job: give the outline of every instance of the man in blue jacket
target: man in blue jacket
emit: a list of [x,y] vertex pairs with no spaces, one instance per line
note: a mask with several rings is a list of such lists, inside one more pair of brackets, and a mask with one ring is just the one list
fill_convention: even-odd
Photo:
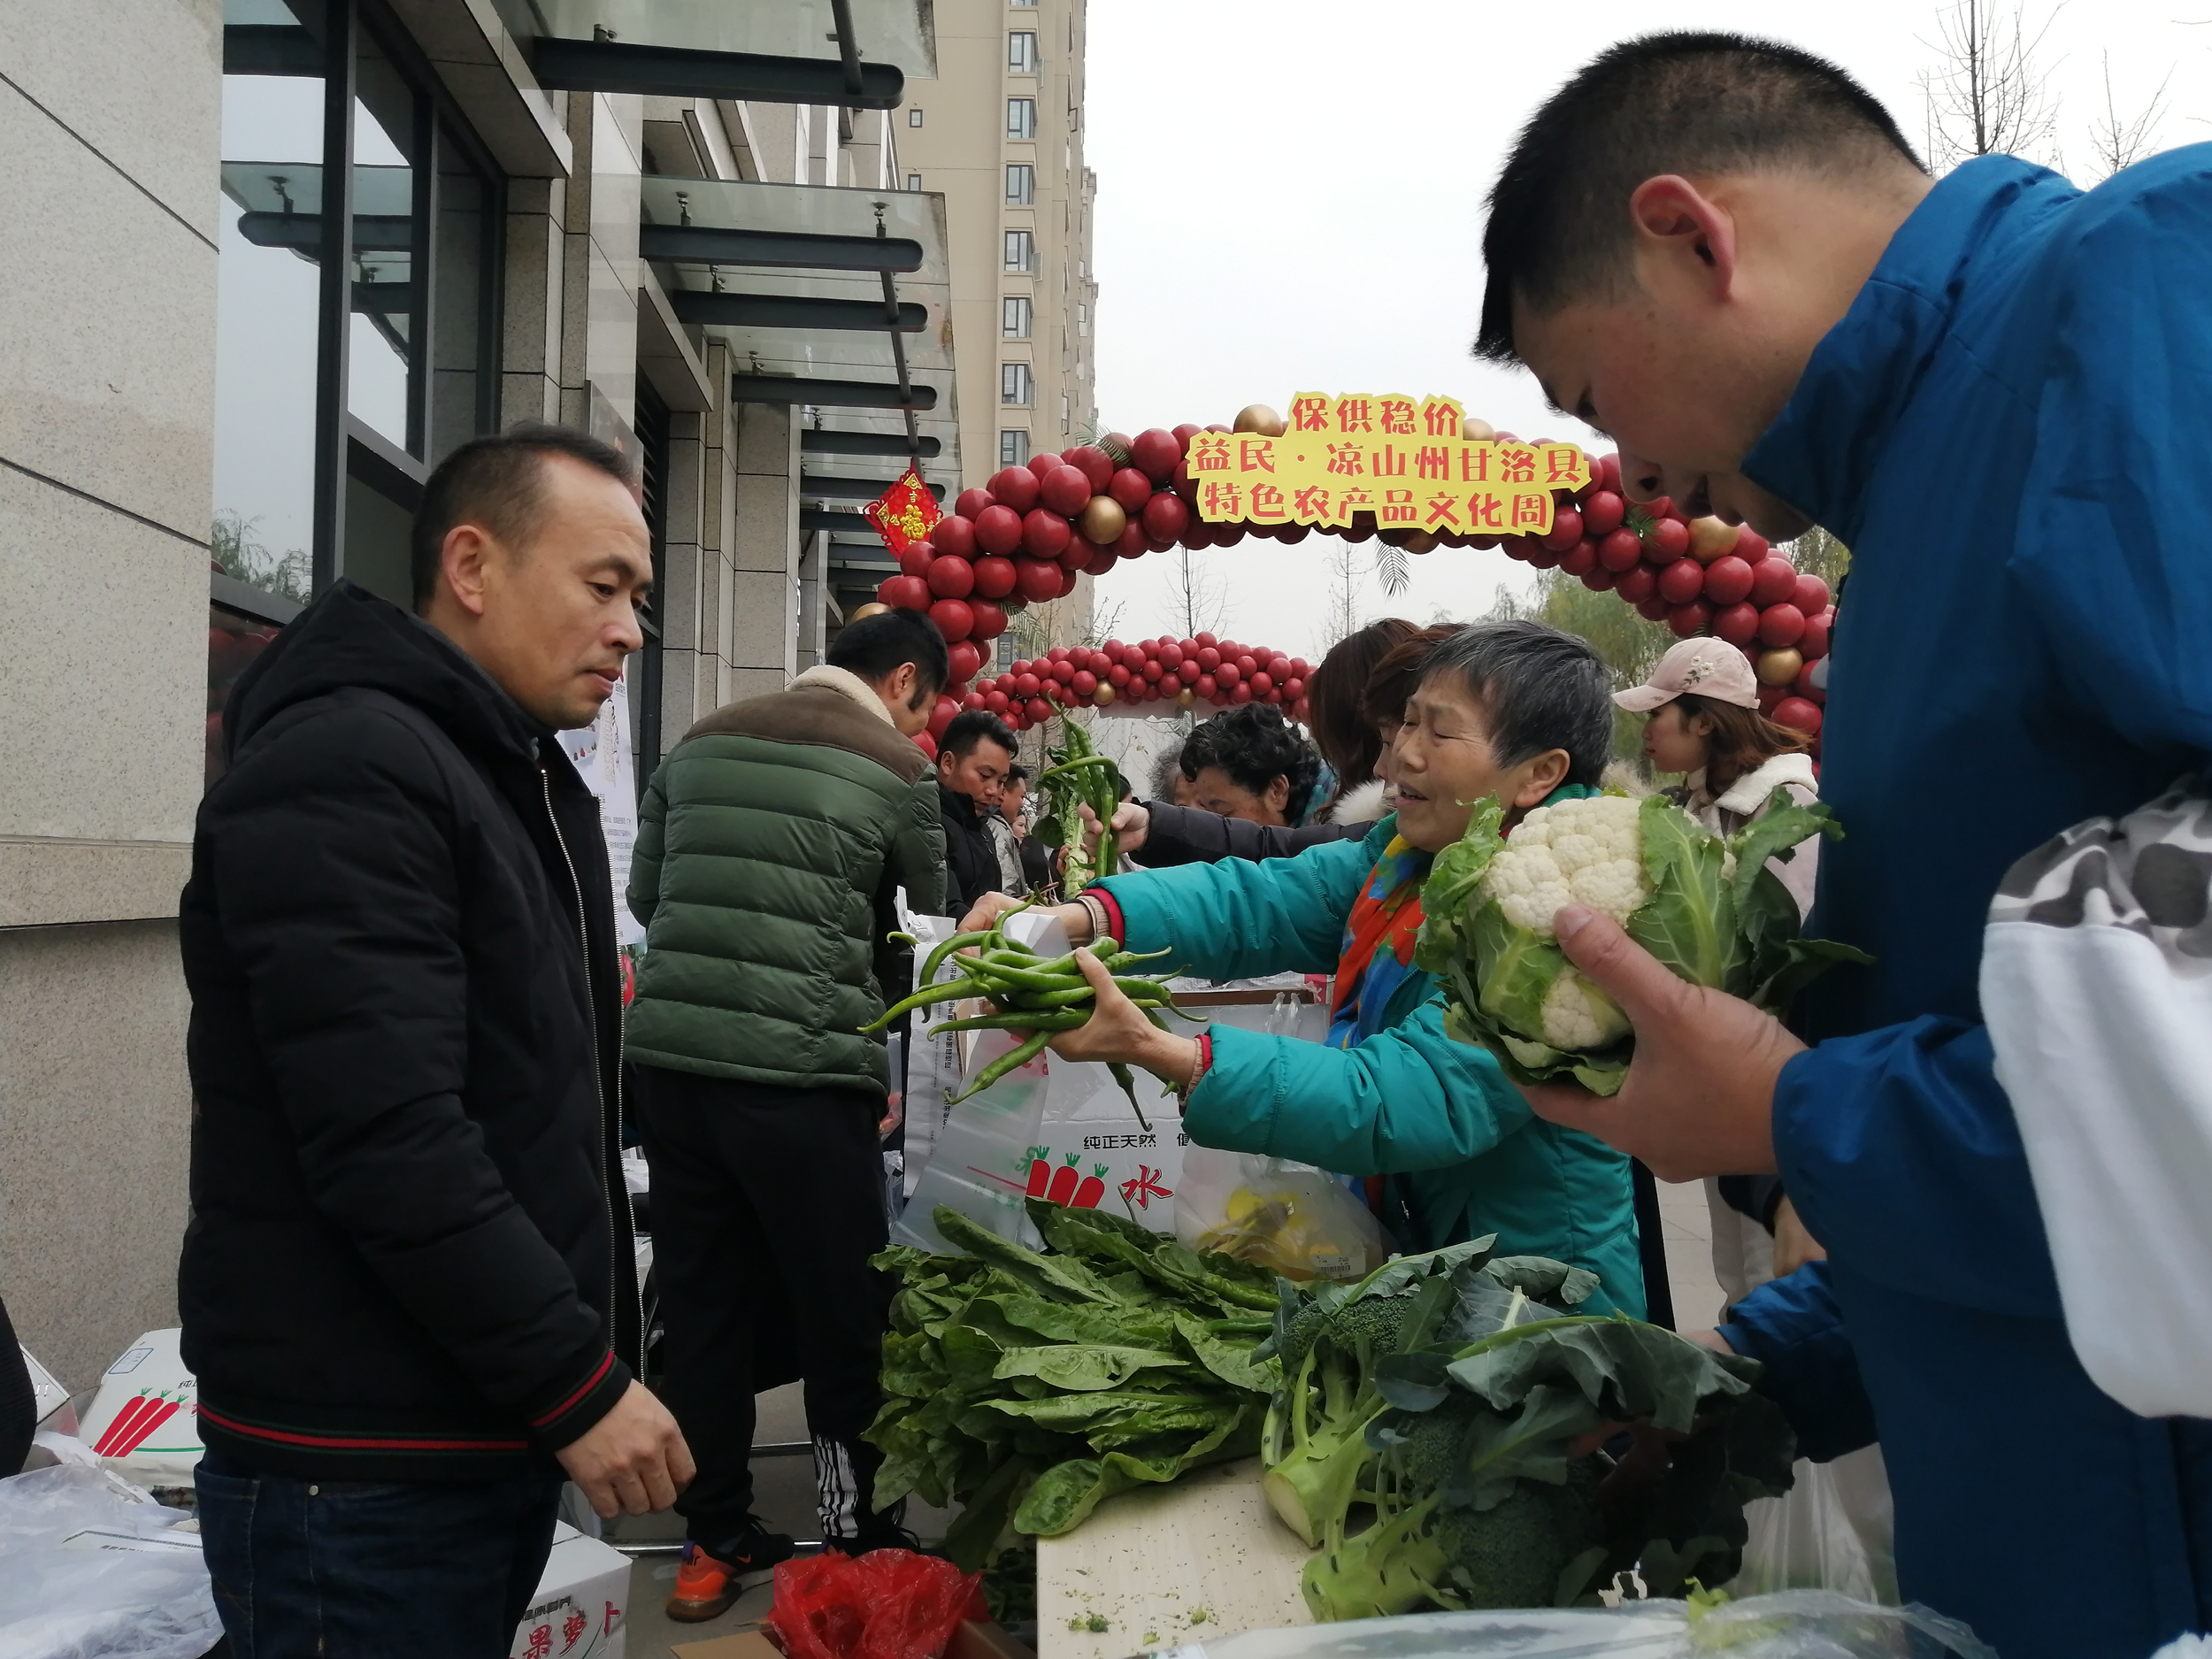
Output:
[[1829,686],[1823,791],[1850,833],[1824,854],[1815,930],[1870,950],[1873,967],[1836,972],[1801,1004],[1802,1041],[1744,1004],[1676,981],[1603,918],[1563,910],[1561,941],[1635,1019],[1639,1055],[1620,1094],[1601,1102],[1568,1088],[1530,1092],[1541,1114],[1596,1133],[1671,1179],[1777,1171],[1830,1257],[1740,1305],[1726,1340],[1763,1359],[1812,1455],[1831,1456],[1879,1433],[1895,1487],[1900,1580],[1907,1594],[1968,1621],[2008,1659],[2140,1659],[2177,1632],[2212,1624],[2212,1424],[2135,1418],[2093,1386],[2069,1348],[2034,1192],[1976,997],[1982,923],[2004,868],[2063,826],[2135,808],[2212,749],[2212,570],[2200,524],[2212,450],[2212,146],[2162,155],[2085,194],[2040,167],[1990,156],[1932,182],[1881,106],[1831,65],[1739,36],[1674,35],[1615,46],[1555,94],[1525,128],[1491,197],[1482,353],[1528,365],[1557,405],[1617,439],[1630,488],[1789,536],[1822,523],[1855,556]]

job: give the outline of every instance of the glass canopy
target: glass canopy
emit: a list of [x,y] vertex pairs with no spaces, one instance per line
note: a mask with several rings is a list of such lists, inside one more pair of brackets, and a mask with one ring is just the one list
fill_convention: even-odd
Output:
[[[494,0],[496,10],[516,38],[605,39],[624,44],[831,61],[841,57],[832,0]],[[849,0],[859,56],[864,62],[892,65],[911,78],[933,79],[937,76],[931,0]]]

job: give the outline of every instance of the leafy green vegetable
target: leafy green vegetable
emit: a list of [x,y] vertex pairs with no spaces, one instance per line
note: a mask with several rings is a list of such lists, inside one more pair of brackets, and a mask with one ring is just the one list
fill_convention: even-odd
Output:
[[1571,1605],[1618,1572],[1636,1568],[1657,1594],[1675,1594],[1690,1577],[1717,1583],[1734,1575],[1747,1533],[1742,1504],[1787,1488],[1794,1442],[1778,1409],[1752,1390],[1759,1367],[1639,1321],[1573,1312],[1595,1286],[1591,1273],[1540,1257],[1485,1258],[1478,1249],[1312,1296],[1286,1282],[1274,1342],[1286,1363],[1263,1442],[1267,1495],[1281,1517],[1319,1549],[1303,1579],[1308,1605],[1323,1620],[1445,1609]]
[[880,1373],[885,1404],[866,1437],[886,1454],[873,1498],[879,1508],[913,1492],[933,1504],[963,1506],[943,1550],[968,1571],[994,1558],[1010,1540],[1061,1533],[1080,1524],[1103,1499],[1138,1485],[1156,1484],[1256,1449],[1266,1401],[1280,1381],[1280,1365],[1257,1351],[1270,1333],[1276,1294],[1260,1271],[1222,1256],[1201,1256],[1118,1217],[1031,1202],[1028,1213],[1050,1248],[1033,1252],[943,1207],[933,1212],[940,1234],[968,1253],[941,1256],[903,1246],[882,1252],[875,1263],[899,1277]]
[[1447,999],[1446,1029],[1456,1039],[1487,1048],[1514,1081],[1531,1084],[1570,1077],[1600,1095],[1617,1092],[1633,1051],[1633,1033],[1620,1010],[1569,963],[1551,933],[1551,917],[1561,904],[1580,902],[1614,915],[1632,939],[1678,976],[1782,1014],[1806,984],[1832,964],[1871,959],[1849,945],[1800,937],[1797,903],[1768,864],[1813,836],[1843,833],[1826,804],[1800,805],[1778,788],[1763,814],[1730,839],[1712,833],[1664,797],[1601,796],[1531,811],[1510,841],[1503,834],[1503,810],[1494,798],[1479,805],[1462,840],[1438,855],[1424,888],[1424,919],[1415,961],[1440,981]]

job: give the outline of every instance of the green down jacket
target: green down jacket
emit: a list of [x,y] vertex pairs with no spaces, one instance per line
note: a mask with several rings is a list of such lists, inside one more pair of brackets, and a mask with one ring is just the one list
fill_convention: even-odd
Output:
[[782,1087],[887,1090],[884,1041],[858,1032],[883,1011],[882,979],[896,959],[884,941],[898,926],[892,895],[902,887],[913,910],[933,914],[942,904],[944,856],[935,775],[922,750],[895,730],[866,683],[839,668],[811,669],[785,690],[725,706],[695,725],[656,772],[641,805],[627,901],[649,933],[627,1025],[627,1056],[638,1063]]

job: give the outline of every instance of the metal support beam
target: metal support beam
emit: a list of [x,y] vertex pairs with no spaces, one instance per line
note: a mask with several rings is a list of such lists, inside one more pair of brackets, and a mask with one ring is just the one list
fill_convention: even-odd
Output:
[[896,384],[739,373],[733,377],[732,396],[736,402],[773,404],[879,408],[926,412],[934,409],[939,396],[934,388],[915,384],[904,394]]
[[[802,497],[875,500],[896,480],[802,473],[798,492]],[[941,503],[946,494],[944,486],[933,484],[927,486],[935,499]]]
[[849,87],[846,65],[840,61],[699,50],[612,41],[538,36],[530,45],[533,69],[544,88],[856,107],[890,111],[902,103],[904,74],[896,65],[861,63],[858,88]]
[[800,526],[803,534],[818,531],[872,533],[875,527],[864,515],[818,509],[801,508]]
[[639,252],[646,260],[825,270],[909,273],[919,270],[926,254],[920,242],[905,237],[890,239],[688,226],[644,225],[640,227]]
[[926,307],[909,302],[895,306],[895,319],[886,319],[886,306],[872,302],[790,296],[743,294],[679,289],[668,295],[672,309],[680,322],[696,325],[836,331],[918,333],[927,326]]
[[325,71],[325,49],[304,27],[295,25],[227,25],[224,29],[223,71],[228,75],[321,77]]
[[[803,454],[833,454],[870,456],[906,457],[910,453],[908,440],[898,434],[806,429],[802,432],[801,449]],[[934,458],[941,453],[941,442],[934,437],[921,437],[917,452],[921,458]]]

